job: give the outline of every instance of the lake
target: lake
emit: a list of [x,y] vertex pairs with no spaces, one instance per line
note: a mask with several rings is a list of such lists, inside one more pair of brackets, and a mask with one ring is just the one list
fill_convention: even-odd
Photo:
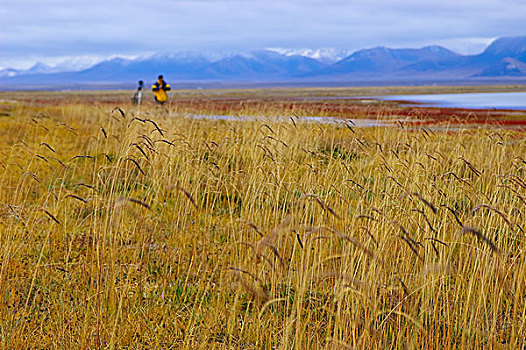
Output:
[[463,108],[486,109],[503,109],[526,110],[526,92],[509,92],[505,93],[470,93],[448,94],[403,95],[383,96],[377,98],[381,100],[392,101],[410,101],[415,103],[404,104],[406,106],[421,106],[422,104],[440,107]]

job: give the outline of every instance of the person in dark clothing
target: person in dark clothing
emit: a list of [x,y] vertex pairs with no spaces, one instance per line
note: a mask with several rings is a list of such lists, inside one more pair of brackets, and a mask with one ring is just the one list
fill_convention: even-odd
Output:
[[144,83],[141,79],[138,83],[139,85],[133,97],[132,98],[132,103],[140,106],[142,94],[142,90],[144,86]]
[[162,75],[159,75],[158,78],[157,82],[153,85],[152,86],[152,90],[154,94],[155,101],[160,104],[164,104],[167,100],[168,96],[166,92],[171,90],[171,88],[169,84],[165,82]]

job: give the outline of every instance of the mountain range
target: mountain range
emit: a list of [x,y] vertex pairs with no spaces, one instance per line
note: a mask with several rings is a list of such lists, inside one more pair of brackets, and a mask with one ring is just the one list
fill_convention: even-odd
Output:
[[475,55],[461,55],[440,46],[429,46],[417,49],[396,49],[381,47],[360,50],[352,53],[341,50],[337,51],[271,49],[232,54],[217,58],[194,52],[188,52],[169,55],[156,55],[146,58],[131,59],[115,58],[103,61],[88,68],[77,71],[59,71],[55,68],[39,63],[25,71],[10,69],[0,70],[0,89],[14,89],[29,86],[46,87],[64,85],[103,84],[125,86],[134,86],[137,80],[153,81],[158,74],[164,74],[167,80],[173,83],[195,82],[236,83],[289,83],[304,84],[325,83],[340,84],[362,82],[420,83],[498,81],[513,81],[526,82],[526,36],[495,39],[482,53]]

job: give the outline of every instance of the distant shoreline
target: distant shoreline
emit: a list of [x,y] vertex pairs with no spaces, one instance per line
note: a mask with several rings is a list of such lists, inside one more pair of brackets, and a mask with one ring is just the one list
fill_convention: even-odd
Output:
[[[277,88],[296,88],[300,89],[309,88],[356,88],[379,87],[404,87],[427,88],[448,86],[457,87],[472,87],[477,88],[487,86],[522,86],[524,90],[512,90],[515,91],[526,91],[526,78],[511,78],[505,79],[499,78],[497,79],[484,79],[429,81],[370,80],[340,81],[175,81],[169,81],[176,87],[180,89],[239,89],[243,90],[248,89]],[[102,82],[100,83],[89,83],[67,84],[60,83],[52,84],[12,84],[0,83],[0,92],[17,91],[55,91],[59,92],[76,91],[133,90],[137,87],[135,82],[116,82],[106,83]]]

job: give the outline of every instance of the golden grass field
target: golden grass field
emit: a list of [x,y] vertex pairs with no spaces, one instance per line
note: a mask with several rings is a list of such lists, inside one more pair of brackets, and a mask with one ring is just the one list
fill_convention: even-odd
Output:
[[[517,349],[526,348],[526,131],[517,128],[425,126],[402,124],[394,127],[356,128],[350,122],[319,124],[302,122],[309,109],[262,111],[265,120],[225,121],[186,118],[175,97],[165,109],[146,103],[140,112],[119,94],[107,100],[102,93],[85,93],[73,98],[57,93],[0,94],[0,294],[0,349],[213,349]],[[376,114],[387,114],[378,106]]]

